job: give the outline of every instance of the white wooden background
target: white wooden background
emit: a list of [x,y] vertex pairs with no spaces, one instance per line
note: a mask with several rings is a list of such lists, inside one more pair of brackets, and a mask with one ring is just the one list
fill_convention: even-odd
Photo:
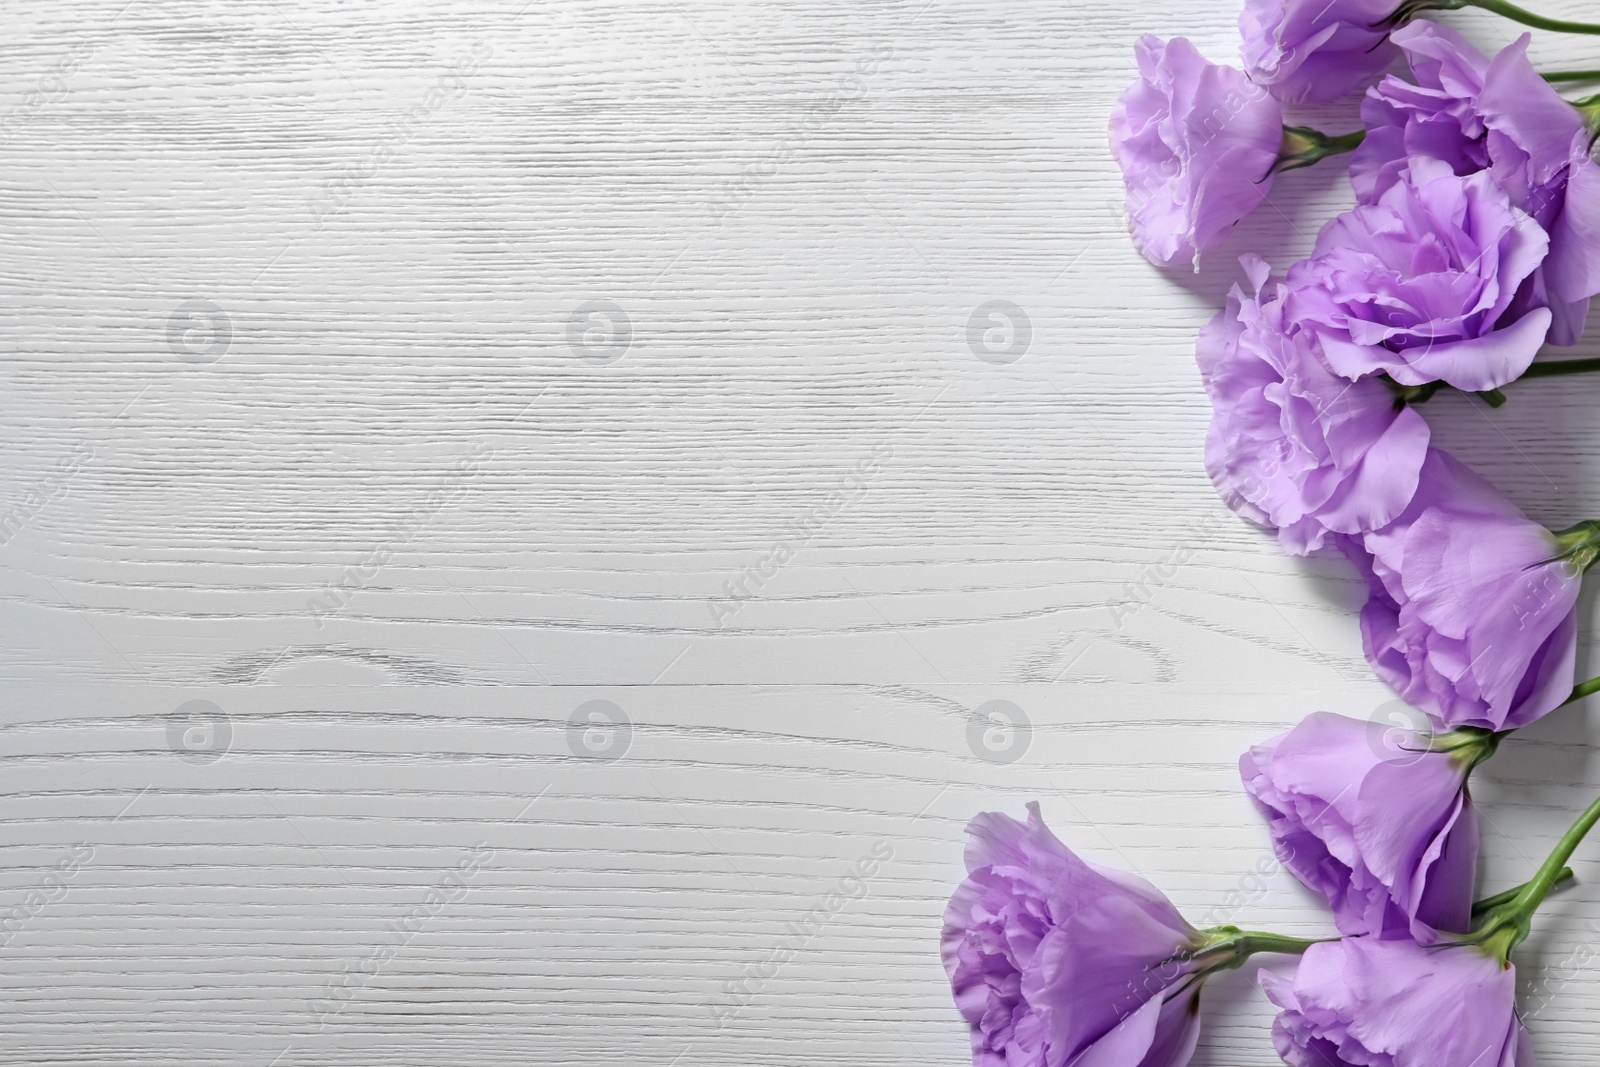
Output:
[[[0,435],[0,920],[0,1063],[9,1065],[962,1064],[968,1052],[937,958],[937,930],[972,813],[1038,798],[1059,834],[1095,859],[1145,873],[1199,920],[1318,932],[1327,918],[1276,866],[1232,770],[1239,750],[1320,707],[1365,717],[1394,710],[1360,660],[1354,575],[1337,559],[1293,560],[1223,511],[1200,467],[1207,408],[1192,365],[1192,339],[1251,248],[1286,266],[1346,196],[1340,167],[1289,177],[1200,277],[1163,277],[1127,245],[1103,128],[1141,32],[1188,33],[1215,59],[1235,56],[1234,4],[929,0],[729,5],[690,0],[408,2],[11,0],[0,45]],[[1600,381],[1518,385],[1502,411],[1443,396],[1426,409],[1439,437],[1551,524],[1600,515]],[[1490,889],[1522,876],[1600,784],[1586,715],[1570,712],[1527,730],[1482,775]],[[1543,1061],[1589,1065],[1600,1050],[1600,843],[1521,957]],[[1215,982],[1199,1065],[1271,1064],[1266,1007],[1244,971]],[[740,1002],[724,993],[821,905],[828,919]],[[1020,710],[1032,728],[978,742],[968,740],[972,712],[996,700]],[[1595,65],[1593,41],[1539,39],[1548,66]],[[834,914],[825,903],[860,858],[888,853],[859,890]],[[1509,23],[1452,16],[1488,47],[1511,40]],[[979,315],[991,300],[1021,308],[1025,329]],[[1548,13],[1583,17],[1584,0],[1538,0]]]

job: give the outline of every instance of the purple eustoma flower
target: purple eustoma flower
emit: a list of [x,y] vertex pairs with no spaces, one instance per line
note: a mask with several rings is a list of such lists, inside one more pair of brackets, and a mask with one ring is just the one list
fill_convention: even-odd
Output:
[[1419,386],[1438,381],[1472,392],[1495,388],[1519,377],[1544,343],[1551,321],[1550,309],[1519,304],[1517,292],[1542,263],[1550,246],[1544,229],[1511,203],[1486,173],[1458,177],[1444,163],[1420,158],[1374,203],[1359,206],[1328,223],[1320,233],[1312,256],[1289,270],[1288,316],[1318,338],[1329,366],[1348,379],[1383,372],[1403,385]]
[[1442,450],[1432,449],[1420,475],[1418,492],[1404,513],[1387,527],[1340,543],[1367,578],[1371,597],[1360,615],[1365,650],[1378,675],[1443,728],[1472,727],[1496,731],[1525,726],[1563,703],[1573,688],[1576,645],[1575,609],[1583,571],[1594,559],[1585,531],[1558,536],[1528,518],[1490,484]]
[[1094,866],[1078,858],[1043,825],[1037,805],[1030,803],[1027,825],[997,813],[982,813],[970,822],[966,861],[968,873],[945,911],[942,954],[959,1010],[969,1023],[976,1067],[1056,1067],[1073,1062],[1151,1067],[1181,1067],[1190,1060],[1198,1035],[1199,972],[1192,955],[1206,944],[1206,937],[1187,923],[1158,891],[1142,879]]
[[1372,81],[1392,65],[1399,51],[1389,42],[1385,21],[1397,7],[1398,0],[1247,0],[1239,22],[1243,40],[1241,55],[1250,78],[1281,100],[1292,103],[1333,101]]
[[1416,158],[1434,159],[1448,165],[1458,176],[1485,171],[1518,209],[1531,217],[1550,235],[1549,256],[1527,280],[1516,300],[1519,306],[1548,306],[1554,315],[1548,341],[1569,346],[1581,340],[1590,297],[1600,294],[1600,166],[1588,155],[1590,133],[1580,112],[1540,76],[1527,57],[1527,34],[1489,59],[1448,26],[1421,20],[1395,32],[1393,39],[1411,61],[1411,79],[1391,75],[1369,91],[1361,110],[1369,133],[1351,161],[1352,182],[1362,202],[1375,202],[1402,180]]
[[1516,970],[1477,946],[1423,947],[1408,939],[1388,940],[1360,937],[1313,945],[1302,957],[1292,982],[1265,970],[1261,974],[1262,987],[1280,1011],[1272,1032],[1278,1053],[1293,1067],[1535,1067],[1531,1043],[1515,1012]]
[[1327,899],[1341,933],[1398,936],[1431,944],[1437,932],[1469,928],[1479,846],[1479,826],[1465,784],[1473,766],[1493,753],[1497,740],[1487,733],[1456,733],[1435,737],[1327,713],[1315,713],[1288,732],[1250,749],[1239,761],[1245,787],[1267,818],[1276,854],[1300,881]]
[[1413,495],[1429,441],[1428,423],[1412,408],[1395,406],[1393,392],[1372,375],[1353,382],[1337,375],[1326,365],[1315,337],[1285,320],[1283,285],[1262,298],[1270,268],[1253,255],[1242,260],[1254,295],[1234,286],[1225,309],[1200,333],[1196,356],[1214,412],[1206,444],[1206,468],[1226,502],[1245,517],[1278,529],[1280,542],[1289,551],[1303,555],[1321,546],[1328,532],[1355,534],[1385,525],[1401,513]]
[[1282,113],[1277,101],[1238,70],[1206,61],[1188,40],[1178,37],[1166,42],[1148,35],[1135,44],[1139,79],[1120,97],[1110,121],[1111,148],[1125,178],[1127,214],[1134,242],[1149,259],[1163,267],[1185,262],[1198,268],[1199,255],[1265,199],[1283,139]]

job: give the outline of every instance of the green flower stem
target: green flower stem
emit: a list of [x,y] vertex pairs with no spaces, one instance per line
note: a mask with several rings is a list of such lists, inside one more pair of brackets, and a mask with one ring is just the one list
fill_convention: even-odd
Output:
[[1592,358],[1557,360],[1533,363],[1521,375],[1521,379],[1558,376],[1562,375],[1600,371],[1600,357]]
[[1237,940],[1241,956],[1247,956],[1259,953],[1273,953],[1293,955],[1303,954],[1313,945],[1329,939],[1307,939],[1261,932],[1246,932]]
[[[1591,131],[1600,130],[1600,94],[1598,94],[1572,102],[1582,115],[1587,125]],[[1591,148],[1594,143],[1591,138]]]
[[1362,143],[1366,135],[1365,129],[1342,135],[1329,135],[1310,127],[1285,125],[1279,156],[1271,173],[1281,173],[1310,166],[1328,157],[1353,151]]
[[1344,135],[1326,136],[1324,145],[1329,155],[1351,152],[1355,151],[1364,141],[1367,133],[1363,128]]
[[1201,974],[1240,967],[1250,956],[1260,953],[1300,955],[1316,943],[1339,938],[1308,939],[1257,931],[1246,931],[1234,926],[1220,926],[1201,931],[1202,940],[1195,949],[1185,954],[1185,958],[1197,964]]
[[1447,754],[1467,774],[1496,753],[1501,742],[1512,730],[1494,732],[1477,728],[1460,727],[1448,733],[1434,736],[1430,742],[1429,751]]
[[1575,702],[1600,691],[1600,676],[1581,683],[1575,686],[1571,694],[1561,706]]
[[1600,521],[1586,520],[1566,529],[1552,532],[1559,551],[1546,562],[1566,561],[1569,575],[1584,573],[1600,560]]
[[1466,0],[1465,6],[1475,7],[1507,18],[1536,29],[1558,32],[1584,34],[1600,34],[1600,25],[1589,24],[1549,18],[1535,14],[1503,0]]
[[[1475,918],[1494,909],[1510,903],[1526,888],[1524,884],[1480,900],[1472,905],[1472,914]],[[1574,879],[1575,875],[1569,866],[1560,871],[1555,884],[1559,886]]]
[[[1531,364],[1517,380],[1552,377],[1600,371],[1600,357],[1544,361]],[[1420,404],[1428,400],[1439,390],[1445,387],[1443,382],[1431,382],[1421,386],[1410,386],[1402,385],[1386,375],[1380,375],[1381,380],[1394,394],[1397,407]],[[1478,391],[1474,394],[1494,408],[1499,408],[1507,402],[1508,396],[1500,389]]]
[[1547,82],[1558,83],[1600,81],[1600,70],[1588,70],[1584,71],[1570,71],[1548,72],[1541,75]]
[[1436,381],[1420,386],[1410,386],[1400,384],[1386,374],[1379,373],[1378,377],[1381,382],[1390,389],[1394,396],[1394,405],[1397,410],[1406,406],[1425,403],[1444,386],[1444,382]]
[[1488,909],[1480,929],[1465,939],[1465,943],[1479,946],[1504,963],[1508,963],[1511,953],[1529,934],[1532,917],[1554,886],[1561,881],[1569,860],[1576,849],[1600,819],[1600,798],[1597,798],[1567,831],[1530,881],[1520,888],[1511,899]]
[[1532,879],[1518,893],[1511,905],[1520,913],[1530,916],[1559,881],[1568,861],[1578,846],[1600,819],[1600,798],[1597,798],[1573,824],[1563,836]]

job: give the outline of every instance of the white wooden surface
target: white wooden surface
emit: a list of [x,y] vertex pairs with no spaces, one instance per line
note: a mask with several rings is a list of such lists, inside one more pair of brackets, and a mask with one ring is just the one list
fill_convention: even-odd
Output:
[[[1103,145],[1110,103],[1129,78],[1133,37],[1187,32],[1216,59],[1234,55],[1233,4],[57,1],[11,4],[0,77],[0,1064],[962,1064],[966,1043],[936,957],[943,899],[960,876],[961,826],[982,808],[1041,800],[1069,843],[1156,880],[1195,918],[1309,932],[1327,920],[1271,861],[1264,833],[1235,784],[1238,750],[1318,708],[1385,714],[1390,697],[1360,662],[1354,576],[1337,560],[1291,561],[1217,502],[1199,458],[1206,416],[1190,350],[1195,331],[1232,279],[1228,260],[1255,248],[1283,265],[1346,197],[1340,170],[1282,180],[1269,207],[1197,278],[1164,277],[1137,258],[1119,231],[1118,182]],[[1445,396],[1428,408],[1437,436],[1553,524],[1600,514],[1599,382],[1520,385],[1498,413]],[[1585,715],[1567,713],[1509,743],[1477,789],[1490,831],[1487,885],[1499,889],[1530,867],[1600,781]],[[1541,1055],[1550,1064],[1591,1064],[1600,1048],[1600,845],[1553,907],[1523,959]],[[1217,981],[1200,1065],[1275,1063],[1248,973]],[[973,709],[1007,700],[1032,723],[999,756],[968,743]],[[1594,65],[1592,43],[1541,39],[1549,66]],[[1007,300],[1029,323],[968,331],[975,308]],[[764,964],[797,923],[816,931],[776,970]],[[1507,24],[1453,19],[1488,46],[1511,38]],[[605,700],[625,727],[568,726]],[[1026,351],[980,359],[969,339]],[[1584,15],[1581,0],[1541,0],[1541,9]]]

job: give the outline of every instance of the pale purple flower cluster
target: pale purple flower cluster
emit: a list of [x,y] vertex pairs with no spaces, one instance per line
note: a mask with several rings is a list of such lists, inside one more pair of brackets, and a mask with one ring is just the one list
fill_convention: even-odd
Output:
[[1319,234],[1312,256],[1289,269],[1289,319],[1317,338],[1329,365],[1349,381],[1383,373],[1401,385],[1420,386],[1437,381],[1472,392],[1506,385],[1527,369],[1546,339],[1553,317],[1548,305],[1528,299],[1525,288],[1550,251],[1548,234],[1504,196],[1485,171],[1459,177],[1441,162],[1420,158],[1373,202],[1363,203],[1328,223]]
[[[1599,688],[1600,679],[1574,687],[1582,573],[1600,559],[1600,521],[1553,533],[1433,441],[1419,406],[1443,388],[1473,393],[1498,406],[1547,345],[1577,344],[1600,283],[1600,168],[1592,155],[1600,102],[1568,101],[1529,62],[1527,36],[1487,57],[1449,28],[1414,18],[1454,0],[1244,0],[1242,70],[1207,62],[1186,39],[1138,41],[1138,79],[1117,104],[1110,127],[1136,246],[1158,265],[1193,264],[1270,195],[1273,175],[1349,150],[1355,205],[1322,227],[1308,256],[1277,277],[1259,256],[1242,255],[1245,278],[1198,337],[1196,359],[1212,408],[1204,464],[1224,502],[1298,555],[1337,548],[1366,585],[1359,629],[1372,670],[1419,713],[1406,729],[1320,712],[1243,754],[1238,770],[1284,868],[1326,903],[1338,935],[1310,941],[1222,926],[1196,930],[1147,881],[1087,864],[1046,829],[1034,804],[1027,824],[989,813],[971,823],[966,876],[945,913],[943,959],[981,1067],[1185,1067],[1197,1045],[1202,982],[1259,951],[1301,956],[1292,977],[1263,971],[1261,988],[1279,1010],[1271,1040],[1291,1067],[1534,1067],[1532,1043],[1517,1014],[1513,952],[1580,837],[1600,821],[1598,800],[1526,886],[1477,902],[1480,826],[1468,779],[1510,733]],[[1284,107],[1336,100],[1362,88],[1362,133],[1333,137],[1284,122]],[[1532,372],[1571,373],[1592,360]]]
[[1267,819],[1275,849],[1289,871],[1328,902],[1343,939],[1313,945],[1305,952],[1291,980],[1263,970],[1261,987],[1280,1010],[1272,1036],[1279,1054],[1294,1067],[1336,1067],[1381,1064],[1408,1067],[1481,1062],[1504,1067],[1533,1067],[1531,1040],[1515,1014],[1515,968],[1466,934],[1472,929],[1480,831],[1466,782],[1473,767],[1493,754],[1501,739],[1495,732],[1466,730],[1437,736],[1319,712],[1290,731],[1248,751],[1239,762],[1245,787]]
[[1543,80],[1528,59],[1526,35],[1491,58],[1484,56],[1452,29],[1432,22],[1416,22],[1394,33],[1393,39],[1411,63],[1411,77],[1388,76],[1368,93],[1361,108],[1368,135],[1351,160],[1351,182],[1363,203],[1377,202],[1425,161],[1435,161],[1459,176],[1485,175],[1513,212],[1533,220],[1524,226],[1548,247],[1528,277],[1514,277],[1504,285],[1517,301],[1512,314],[1547,311],[1552,317],[1547,339],[1552,344],[1573,345],[1580,339],[1590,298],[1600,293],[1600,168],[1588,152],[1593,135],[1580,112]]
[[1465,930],[1469,923],[1479,839],[1477,819],[1467,794],[1466,779],[1475,759],[1488,754],[1493,742],[1461,737],[1459,745],[1444,746],[1429,736],[1326,713],[1308,716],[1295,729],[1250,749],[1239,761],[1243,783],[1268,821],[1276,851],[1295,876],[1326,899],[1340,931],[1347,934],[1405,934],[1430,943],[1438,930]]
[[[1545,344],[1571,344],[1581,335],[1589,300],[1600,292],[1600,167],[1589,157],[1586,116],[1536,73],[1526,57],[1526,37],[1486,58],[1451,29],[1414,21],[1384,38],[1410,65],[1410,75],[1390,74],[1368,91],[1362,109],[1367,129],[1351,165],[1357,205],[1323,226],[1310,255],[1274,283],[1259,258],[1242,258],[1250,289],[1237,288],[1197,341],[1197,362],[1214,410],[1204,456],[1207,469],[1228,507],[1276,532],[1284,549],[1301,555],[1334,544],[1353,561],[1371,588],[1362,622],[1365,650],[1377,673],[1443,728],[1513,729],[1561,705],[1573,688],[1577,593],[1581,572],[1593,559],[1523,515],[1510,501],[1430,443],[1427,425],[1414,408],[1442,387],[1492,395],[1527,372]],[[1256,18],[1270,7],[1287,27],[1306,16],[1293,2],[1251,6]],[[1315,8],[1318,18],[1368,16],[1356,4]]]
[[1245,263],[1252,291],[1233,288],[1226,310],[1203,330],[1196,350],[1202,379],[1216,409],[1206,442],[1206,468],[1233,510],[1276,530],[1283,547],[1300,555],[1320,547],[1330,534],[1355,534],[1385,525],[1403,512],[1414,494],[1430,439],[1427,423],[1415,408],[1395,406],[1393,392],[1375,377],[1348,380],[1332,370],[1316,333],[1298,327],[1287,316],[1288,291],[1284,285],[1267,286],[1268,265],[1252,256]]
[[[1306,941],[1221,927],[1197,931],[1148,881],[1084,862],[1046,828],[1034,803],[1026,825],[999,813],[982,813],[968,826],[967,873],[944,913],[942,954],[957,1008],[968,1025],[975,1067],[1186,1067],[1200,1038],[1202,988],[1209,974],[1238,966],[1253,952],[1304,953],[1293,979],[1262,971],[1262,987],[1280,1012],[1271,1036],[1282,1057],[1295,1067],[1405,1067],[1481,1063],[1504,1067],[1534,1067],[1531,1045],[1515,1014],[1515,971],[1485,948],[1442,932],[1467,930],[1479,839],[1464,780],[1473,765],[1493,751],[1493,740],[1464,734],[1435,751],[1424,736],[1362,743],[1367,724],[1321,715],[1244,757],[1252,788],[1273,822],[1274,840],[1292,870],[1335,904],[1344,938]],[[1332,747],[1320,757],[1316,745],[1326,738]]]

